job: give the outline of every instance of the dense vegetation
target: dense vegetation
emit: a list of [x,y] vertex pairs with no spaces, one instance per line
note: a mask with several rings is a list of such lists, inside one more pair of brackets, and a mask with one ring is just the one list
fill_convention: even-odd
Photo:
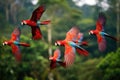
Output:
[[[52,77],[55,80],[119,80],[120,78],[120,48],[116,48],[116,42],[112,40],[107,38],[107,49],[106,51],[101,53],[98,50],[96,38],[93,36],[88,35],[88,31],[91,29],[95,29],[95,23],[99,12],[102,11],[106,14],[107,19],[107,23],[105,27],[106,32],[110,33],[114,36],[116,36],[116,25],[117,17],[116,6],[117,0],[109,0],[108,3],[111,7],[107,10],[103,10],[99,4],[104,0],[99,0],[97,4],[95,6],[91,6],[85,5],[81,7],[76,6],[74,2],[71,0],[39,0],[38,4],[37,5],[33,5],[30,0],[6,0],[2,1],[2,0],[0,2],[0,37],[0,80],[48,80],[52,80]],[[84,48],[88,50],[90,53],[88,57],[77,55],[74,65],[67,69],[65,69],[61,67],[59,67],[55,69],[51,72],[49,70],[49,61],[48,59],[49,55],[48,48],[52,48],[53,52],[56,48],[54,45],[55,40],[64,39],[65,37],[66,32],[73,26],[77,26],[81,29],[79,30],[84,33],[84,40],[86,40],[89,42],[89,46],[85,47]],[[20,63],[16,62],[14,57],[13,56],[11,49],[9,46],[2,46],[2,41],[10,39],[11,33],[16,26],[21,26],[20,24],[21,20],[30,18],[31,15],[33,10],[41,4],[45,4],[46,6],[46,10],[42,17],[41,16],[41,21],[44,20],[49,19],[51,20],[51,24],[47,26],[42,25],[41,30],[43,34],[43,39],[41,40],[35,41],[31,40],[31,33],[30,27],[26,26],[22,27],[21,41],[27,42],[31,44],[31,47],[27,48],[21,47],[22,57],[22,62]],[[52,33],[51,32],[52,40],[48,41],[49,28],[51,29]],[[62,54],[64,52],[64,48],[59,48],[62,50]]]

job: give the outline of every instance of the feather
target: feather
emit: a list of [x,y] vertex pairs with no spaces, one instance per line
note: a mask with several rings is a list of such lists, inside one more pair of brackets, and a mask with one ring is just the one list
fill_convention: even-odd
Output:
[[16,27],[12,33],[11,36],[11,41],[19,41],[21,33],[21,32],[20,28]]
[[65,52],[64,61],[66,65],[66,67],[67,67],[71,66],[74,62],[75,58],[75,48],[74,48],[70,46],[67,46],[66,44],[65,48]]
[[106,47],[106,42],[105,37],[98,34],[97,37],[98,47],[101,52],[105,51]]
[[32,39],[37,40],[42,38],[42,34],[40,29],[37,25],[36,27],[31,27],[32,29]]
[[42,15],[45,10],[45,7],[43,6],[39,6],[38,8],[33,11],[32,16],[30,20],[36,22],[38,22],[36,21],[40,19]]
[[14,54],[15,58],[17,61],[21,61],[21,53],[19,47],[19,46],[13,44],[11,45],[12,49],[12,53]]
[[77,27],[73,27],[67,32],[65,40],[70,41],[76,40],[79,32],[79,29]]
[[52,21],[49,20],[44,21],[40,22],[41,25],[46,25],[50,23]]

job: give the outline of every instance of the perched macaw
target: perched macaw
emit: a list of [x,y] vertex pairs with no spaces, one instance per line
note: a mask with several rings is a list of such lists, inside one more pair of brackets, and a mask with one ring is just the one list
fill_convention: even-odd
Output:
[[111,39],[118,40],[114,37],[113,37],[107,33],[105,32],[104,31],[104,27],[106,23],[106,18],[104,14],[103,13],[99,13],[99,14],[96,24],[96,29],[95,30],[91,30],[90,29],[89,34],[96,35],[98,44],[98,47],[101,52],[104,51],[105,51],[106,47],[106,43],[105,36],[108,37],[113,38]]
[[66,47],[65,48],[64,59],[64,63],[65,61],[66,67],[67,67],[73,64],[74,63],[75,57],[76,49],[79,49],[80,54],[86,55],[89,53],[87,51],[78,45],[74,42],[77,38],[78,40],[78,36],[79,30],[77,27],[73,27],[67,32],[65,40],[60,40],[55,42],[55,45],[62,46]]
[[12,52],[14,55],[17,61],[20,61],[21,59],[21,54],[19,46],[23,46],[27,47],[31,46],[29,44],[18,41],[20,40],[20,36],[21,32],[20,28],[16,27],[12,33],[11,35],[11,39],[9,41],[5,41],[4,40],[3,45],[8,45],[12,47]]
[[39,6],[38,8],[33,11],[32,16],[30,19],[26,20],[22,20],[21,25],[27,25],[31,26],[32,34],[32,39],[37,40],[42,38],[42,34],[40,29],[39,26],[40,25],[46,25],[50,23],[50,20],[42,21],[43,22],[38,21],[41,17],[44,11],[45,11],[45,7],[43,6]]
[[53,56],[50,56],[49,59],[51,61],[50,64],[50,69],[53,69],[57,67],[57,65],[61,65],[61,66],[65,67],[65,63],[64,62],[60,60],[61,54],[60,50],[58,49],[57,48],[54,52]]

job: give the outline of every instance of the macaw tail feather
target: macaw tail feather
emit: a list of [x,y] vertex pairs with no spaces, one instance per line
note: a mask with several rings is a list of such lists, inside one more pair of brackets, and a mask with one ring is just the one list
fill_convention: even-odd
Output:
[[54,69],[55,67],[56,69],[56,61],[55,63],[52,59],[50,65],[50,70]]
[[88,42],[87,41],[83,41],[82,40],[81,45],[88,46]]
[[46,25],[50,23],[52,21],[49,20],[44,21],[40,22],[41,25]]
[[61,61],[58,61],[58,62],[62,67],[66,68],[66,63]]
[[83,49],[77,48],[76,47],[76,51],[81,55],[88,56],[89,52]]
[[15,56],[16,61],[19,62],[20,62],[22,57],[21,54],[14,54]]
[[21,46],[30,47],[30,44],[24,43],[20,43]]
[[106,36],[111,38],[116,41],[118,41],[118,39],[112,36],[108,35],[106,35]]

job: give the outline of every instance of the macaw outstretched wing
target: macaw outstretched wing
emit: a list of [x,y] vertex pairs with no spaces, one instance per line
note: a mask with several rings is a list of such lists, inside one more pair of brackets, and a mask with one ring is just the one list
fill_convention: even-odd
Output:
[[76,40],[79,32],[79,29],[77,27],[73,27],[67,32],[65,40],[68,41],[72,41]]
[[45,7],[43,6],[39,6],[38,8],[33,11],[32,15],[30,20],[36,22],[38,22],[36,21],[40,19],[42,15],[45,10]]
[[106,18],[104,14],[103,13],[99,13],[99,14],[96,24],[96,29],[99,31],[104,31],[104,27],[106,23]]
[[19,41],[21,33],[21,31],[19,27],[16,27],[12,33],[11,36],[11,40],[14,41]]
[[21,54],[19,46],[13,44],[11,45],[12,49],[12,53],[14,54],[16,60],[19,61],[21,60]]

